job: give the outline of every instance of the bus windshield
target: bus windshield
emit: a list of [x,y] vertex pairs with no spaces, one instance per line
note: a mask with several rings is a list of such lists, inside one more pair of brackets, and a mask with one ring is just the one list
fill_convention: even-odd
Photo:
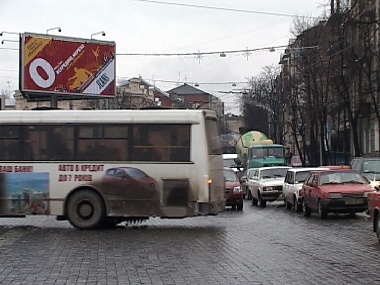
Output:
[[212,119],[206,119],[206,129],[208,145],[208,150],[209,154],[222,154],[222,146],[221,146],[219,130],[217,126],[217,121]]

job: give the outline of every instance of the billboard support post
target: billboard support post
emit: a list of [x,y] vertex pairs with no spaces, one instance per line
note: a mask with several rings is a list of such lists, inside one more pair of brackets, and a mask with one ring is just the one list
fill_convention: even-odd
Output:
[[1,94],[0,97],[0,110],[5,110],[5,97],[6,99],[5,94]]
[[57,100],[57,96],[53,95],[51,95],[51,98],[50,107],[55,108],[59,107],[58,106]]

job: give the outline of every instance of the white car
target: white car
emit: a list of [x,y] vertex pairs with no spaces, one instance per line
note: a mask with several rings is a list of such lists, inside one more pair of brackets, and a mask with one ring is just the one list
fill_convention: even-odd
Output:
[[294,206],[294,211],[298,212],[302,212],[302,198],[299,193],[306,178],[311,171],[319,170],[323,170],[326,168],[316,167],[300,167],[298,168],[292,168],[287,171],[283,186],[284,202],[287,209],[289,210]]
[[252,205],[256,205],[259,203],[262,208],[266,207],[267,201],[274,201],[282,197],[282,190],[286,173],[291,167],[283,166],[274,166],[270,167],[264,167],[253,169],[247,169],[247,186],[249,190],[252,201]]

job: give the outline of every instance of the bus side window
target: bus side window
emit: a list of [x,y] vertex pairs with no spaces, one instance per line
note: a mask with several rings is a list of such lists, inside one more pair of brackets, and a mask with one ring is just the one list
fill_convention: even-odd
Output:
[[65,134],[62,132],[55,130],[54,130],[51,141],[50,140],[51,158],[53,160],[67,160],[72,158],[72,154],[71,151],[68,146],[68,140],[67,133]]

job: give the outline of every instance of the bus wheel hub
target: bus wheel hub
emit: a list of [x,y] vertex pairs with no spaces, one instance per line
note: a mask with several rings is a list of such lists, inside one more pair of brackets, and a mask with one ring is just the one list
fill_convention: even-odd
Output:
[[83,203],[79,205],[78,210],[78,214],[83,218],[87,218],[87,219],[91,217],[93,213],[93,208],[91,204],[89,203],[83,202]]

